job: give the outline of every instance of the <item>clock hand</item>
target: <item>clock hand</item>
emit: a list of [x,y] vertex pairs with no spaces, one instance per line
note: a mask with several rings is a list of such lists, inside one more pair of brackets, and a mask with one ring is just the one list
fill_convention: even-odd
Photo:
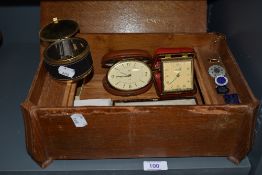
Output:
[[174,79],[168,84],[170,84],[174,82],[179,76],[180,78],[180,72],[178,72]]
[[128,76],[128,74],[124,73],[120,71],[119,70],[120,73],[126,76]]
[[123,76],[115,76],[118,77],[130,77],[132,75],[130,74]]
[[175,77],[169,84],[173,83],[176,79]]

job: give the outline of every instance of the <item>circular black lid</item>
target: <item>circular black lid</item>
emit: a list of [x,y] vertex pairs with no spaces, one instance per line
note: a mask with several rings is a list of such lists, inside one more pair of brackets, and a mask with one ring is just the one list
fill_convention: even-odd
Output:
[[57,18],[53,18],[53,22],[50,23],[43,28],[40,32],[40,39],[43,41],[49,42],[53,42],[59,39],[62,39],[71,37],[77,33],[79,29],[79,24],[72,20],[58,20]]

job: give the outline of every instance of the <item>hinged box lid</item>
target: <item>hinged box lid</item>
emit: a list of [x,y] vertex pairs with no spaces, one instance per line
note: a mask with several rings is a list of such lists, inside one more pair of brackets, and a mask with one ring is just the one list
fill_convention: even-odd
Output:
[[92,1],[78,0],[74,1],[62,0],[60,1],[41,1],[41,25],[42,27],[50,22],[55,16],[59,19],[69,19],[74,20],[79,23],[80,29],[80,33],[193,33],[206,32],[207,26],[207,0],[191,0],[159,1]]

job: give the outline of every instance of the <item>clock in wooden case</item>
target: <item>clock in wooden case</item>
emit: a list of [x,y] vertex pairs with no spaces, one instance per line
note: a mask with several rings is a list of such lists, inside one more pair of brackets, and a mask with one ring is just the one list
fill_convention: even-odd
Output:
[[151,88],[152,84],[151,62],[151,55],[147,51],[135,49],[129,49],[127,50],[122,50],[114,51],[110,52],[103,57],[102,62],[102,66],[109,69],[106,75],[103,80],[103,85],[105,89],[110,93],[114,95],[121,96],[129,96],[142,94]]
[[154,77],[155,86],[158,96],[163,98],[168,97],[173,97],[188,96],[193,95],[196,91],[194,83],[194,58],[195,56],[193,48],[160,48],[155,51],[153,67],[154,71],[153,75]]

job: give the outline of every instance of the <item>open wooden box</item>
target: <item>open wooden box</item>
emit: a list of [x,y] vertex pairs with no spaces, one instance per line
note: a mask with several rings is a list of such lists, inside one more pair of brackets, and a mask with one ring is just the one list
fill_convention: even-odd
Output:
[[[46,167],[54,159],[92,159],[115,158],[162,157],[222,156],[228,156],[234,163],[239,163],[249,151],[252,145],[256,112],[258,107],[258,101],[253,95],[228,47],[224,35],[206,32],[207,4],[206,0],[184,1],[80,1],[41,1],[41,26],[45,25],[55,17],[62,19],[72,19],[80,23],[80,37],[84,38],[89,42],[94,63],[94,78],[85,86],[86,90],[85,98],[110,98],[120,100],[125,98],[111,95],[104,90],[101,81],[106,72],[101,66],[101,57],[110,50],[135,48],[147,50],[152,54],[155,49],[161,47],[193,47],[197,55],[195,67],[195,72],[199,87],[196,97],[198,104],[189,106],[140,106],[118,107],[114,106],[106,107],[73,107],[73,102],[76,91],[76,83],[65,83],[52,79],[45,69],[42,58],[27,98],[22,104],[22,108],[25,124],[27,149],[32,158],[42,167]],[[239,95],[241,103],[237,105],[225,104],[222,96],[216,93],[213,81],[207,72],[209,65],[208,58],[220,57],[229,76],[229,87],[231,91]],[[76,128],[69,116],[76,113],[82,113],[88,123],[87,127]],[[155,98],[156,94],[153,86],[149,92],[131,98]],[[45,47],[41,46],[41,53]]]

